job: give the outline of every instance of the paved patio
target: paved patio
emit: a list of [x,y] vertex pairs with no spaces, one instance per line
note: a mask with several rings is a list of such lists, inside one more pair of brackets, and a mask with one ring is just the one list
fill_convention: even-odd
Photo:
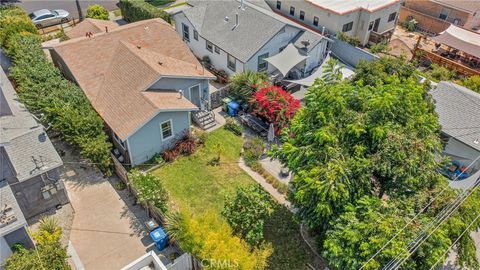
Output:
[[70,232],[70,244],[68,250],[76,270],[85,269],[119,269],[154,248],[153,244],[146,232],[143,222],[148,219],[144,210],[138,205],[133,205],[133,200],[128,199],[128,191],[115,191],[114,186],[118,181],[116,177],[106,178],[98,169],[86,164],[84,160],[80,159],[78,153],[71,153],[64,144],[56,140],[55,144],[56,148],[60,149],[65,166],[62,176],[65,182],[74,212],[74,217]]

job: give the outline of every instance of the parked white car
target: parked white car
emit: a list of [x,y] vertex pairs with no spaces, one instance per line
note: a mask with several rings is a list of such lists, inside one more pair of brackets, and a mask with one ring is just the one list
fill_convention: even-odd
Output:
[[37,28],[41,28],[47,26],[56,24],[60,23],[64,23],[68,21],[69,12],[66,11],[61,9],[50,10],[46,9],[43,9],[35,11],[29,15],[33,23]]

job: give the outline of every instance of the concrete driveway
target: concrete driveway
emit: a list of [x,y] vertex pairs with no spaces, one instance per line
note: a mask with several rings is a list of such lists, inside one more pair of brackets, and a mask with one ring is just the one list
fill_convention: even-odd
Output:
[[[119,181],[114,177],[106,178],[96,169],[80,160],[79,155],[65,151],[63,158],[65,166],[63,176],[74,211],[74,218],[70,233],[70,244],[69,251],[76,270],[85,269],[103,270],[108,269],[119,269],[154,248],[153,244],[145,230],[143,223],[147,218],[145,211],[138,205],[133,205],[133,198],[129,196],[127,190],[117,191],[113,186]],[[57,149],[66,149],[57,141]]]

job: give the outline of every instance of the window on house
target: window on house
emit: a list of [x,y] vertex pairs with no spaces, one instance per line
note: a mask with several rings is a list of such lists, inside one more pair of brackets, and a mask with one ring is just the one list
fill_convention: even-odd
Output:
[[161,123],[161,132],[162,140],[165,140],[170,138],[173,136],[172,121],[173,120],[168,120],[166,121]]
[[456,25],[460,25],[461,23],[461,19],[457,18],[456,17],[453,21],[453,24]]
[[206,42],[206,49],[211,52],[213,52],[213,44],[211,42],[207,41]]
[[214,49],[215,53],[220,54],[220,48],[216,46],[214,46]]
[[295,7],[291,6],[290,9],[290,14],[291,16],[295,16]]
[[353,26],[353,22],[353,21],[346,24],[344,24],[342,28],[342,32],[347,32],[352,30]]
[[276,4],[276,8],[279,10],[281,10],[281,1],[277,1]]
[[266,71],[268,67],[268,62],[264,59],[268,58],[269,54],[267,53],[266,53],[259,56],[258,57],[258,65],[257,69],[259,72],[264,71]]
[[313,25],[316,26],[320,25],[319,24],[319,18],[318,17],[314,17],[313,21]]
[[440,19],[445,20],[448,18],[448,13],[449,15],[450,10],[446,8],[442,8],[441,13],[440,11],[439,17]]
[[368,31],[371,31],[372,30],[374,25],[374,21],[370,22],[368,27]]
[[189,27],[186,25],[182,23],[183,39],[183,40],[188,42],[190,41],[189,34]]
[[227,56],[227,66],[230,70],[235,71],[236,69],[236,58],[229,54]]
[[388,20],[388,22],[390,22],[396,19],[396,14],[398,13],[394,12],[390,14]]
[[304,11],[300,11],[300,20],[304,20],[305,16],[305,12]]
[[193,33],[194,39],[198,41],[198,32],[195,30],[193,30]]

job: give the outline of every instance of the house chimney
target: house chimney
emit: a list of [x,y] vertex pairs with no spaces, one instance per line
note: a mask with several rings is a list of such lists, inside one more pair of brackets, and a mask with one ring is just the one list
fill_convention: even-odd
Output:
[[182,99],[183,97],[183,90],[179,90],[179,95],[180,93],[179,99]]
[[109,27],[105,26],[105,32],[108,33],[108,28]]

